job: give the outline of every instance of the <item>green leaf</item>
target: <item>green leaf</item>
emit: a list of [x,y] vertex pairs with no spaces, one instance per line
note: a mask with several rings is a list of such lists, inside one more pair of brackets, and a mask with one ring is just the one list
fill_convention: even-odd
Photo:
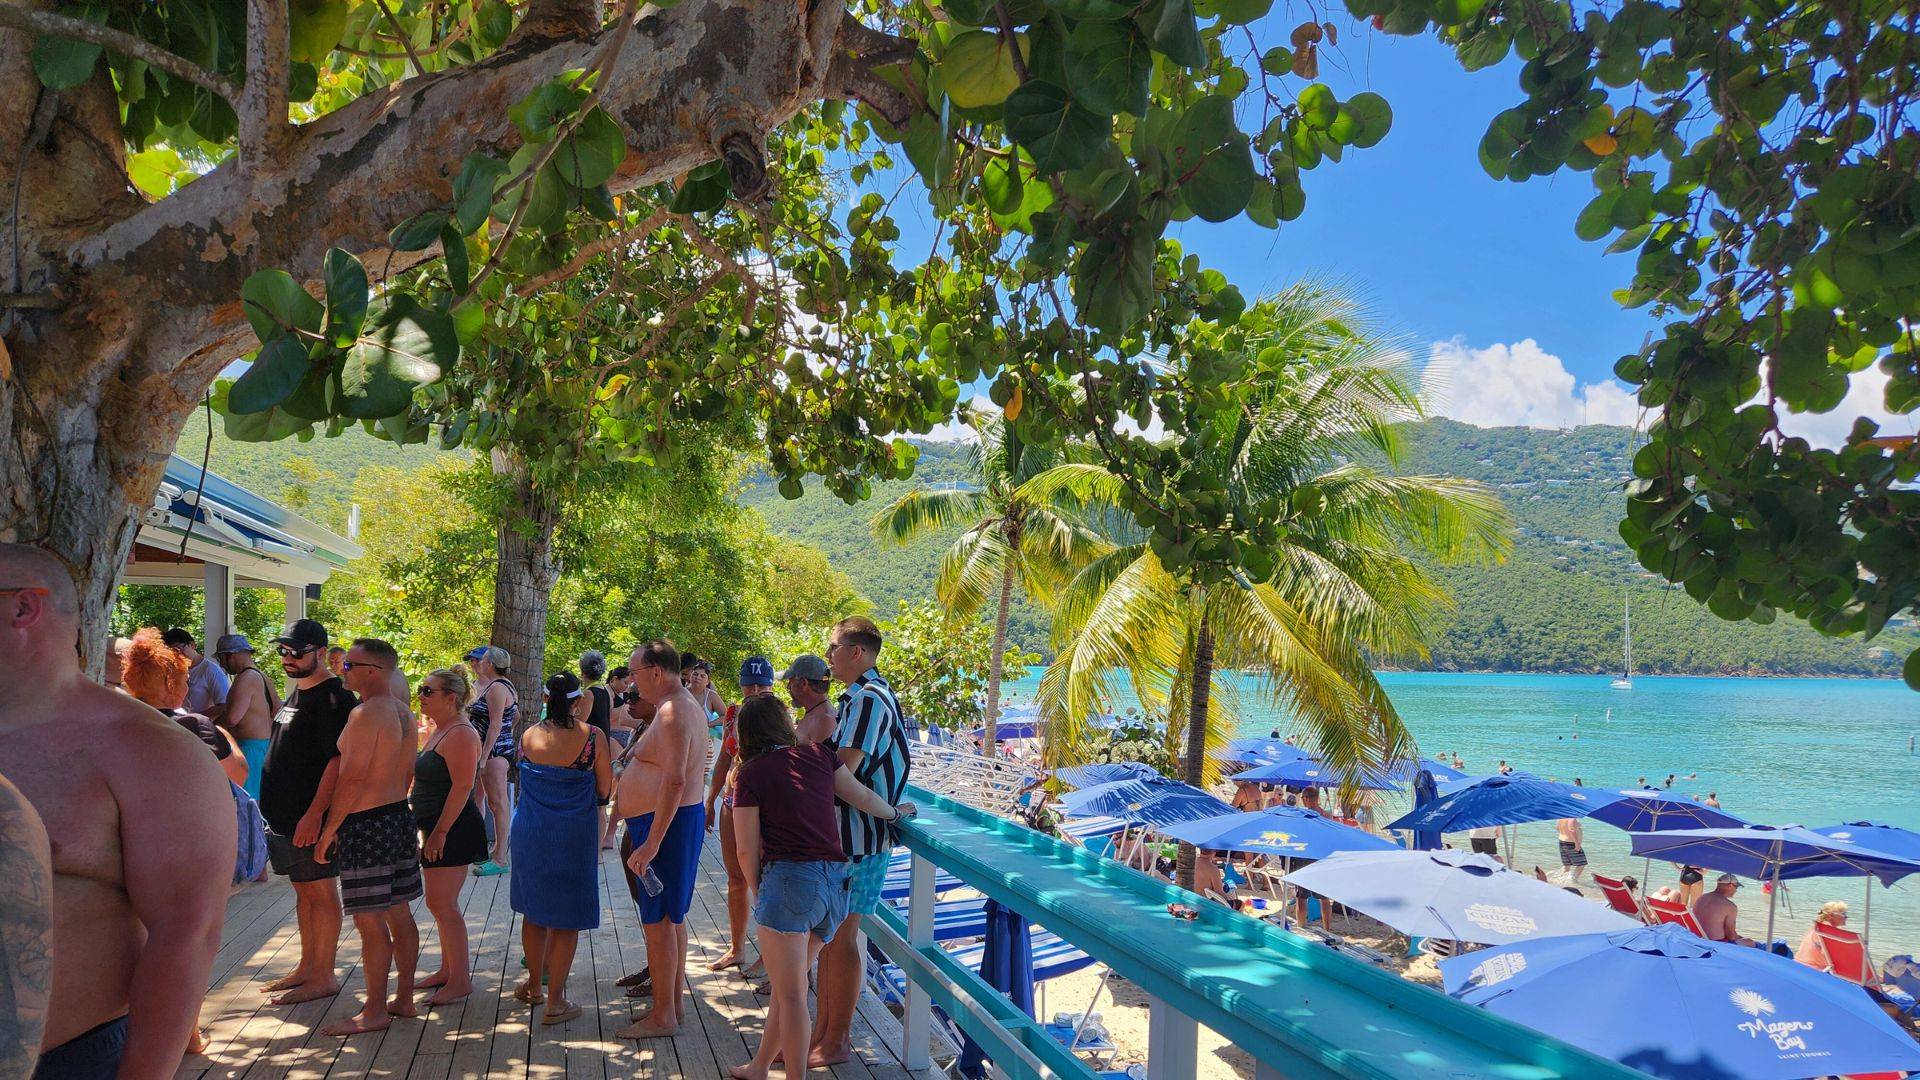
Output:
[[1575,225],[1576,236],[1585,241],[1597,241],[1612,231],[1612,215],[1614,207],[1620,196],[1620,191],[1616,189],[1603,192],[1590,201],[1577,217]]
[[952,39],[937,63],[937,71],[952,102],[962,108],[986,108],[1002,104],[1019,84],[1020,80],[1014,57],[1014,48],[1019,48],[1023,60],[1026,54],[1025,35],[1015,35],[1015,44],[1010,44],[997,33],[975,30],[962,33]]
[[983,169],[980,182],[983,198],[988,209],[997,215],[1009,215],[1018,210],[1022,200],[1022,172],[1016,160],[1010,157],[991,159]]
[[1246,209],[1257,179],[1250,149],[1250,140],[1238,133],[1225,144],[1211,151],[1192,175],[1181,187],[1181,195],[1197,217],[1210,222],[1226,222]]
[[336,347],[345,348],[351,345],[363,324],[368,306],[369,280],[363,265],[354,254],[338,248],[331,248],[326,254],[323,272],[326,300],[326,334]]
[[1153,303],[1153,264],[1157,241],[1143,234],[1123,238],[1098,237],[1083,249],[1072,278],[1072,296],[1076,309],[1089,324],[1111,334],[1122,334],[1139,320]]
[[291,0],[288,7],[289,29],[289,57],[292,61],[320,65],[340,42],[347,26],[349,6],[346,0]]
[[1371,92],[1362,92],[1345,102],[1342,107],[1344,111],[1351,113],[1358,123],[1358,128],[1351,142],[1353,146],[1364,149],[1378,144],[1390,131],[1392,123],[1392,110],[1387,100],[1379,94]]
[[439,379],[442,372],[457,360],[460,346],[451,317],[423,307],[411,295],[391,292],[379,298],[370,308],[366,327],[348,354],[340,375],[341,415],[357,419],[376,419],[397,414],[409,407],[416,387]]
[[1081,167],[1092,161],[1110,131],[1110,122],[1074,102],[1065,89],[1043,81],[1029,80],[1008,97],[1004,107],[1006,128],[1010,137],[1030,152],[1038,169],[1043,172],[1061,172]]
[[454,218],[462,234],[470,234],[482,226],[493,203],[495,184],[507,171],[507,164],[496,157],[475,151],[467,156],[454,184]]
[[277,441],[310,429],[312,421],[293,416],[282,408],[271,408],[258,412],[248,413],[233,411],[229,401],[232,383],[223,379],[216,384],[212,404],[213,409],[222,416],[224,431],[228,438],[242,442],[262,442]]
[[1265,16],[1273,7],[1273,0],[1214,0],[1213,9],[1227,24],[1244,25],[1252,23]]
[[469,286],[470,260],[465,238],[449,224],[440,234],[448,280],[453,292],[456,296],[465,294]]
[[[35,72],[48,89],[59,91],[79,86],[90,77],[103,50],[101,45],[50,35],[42,35],[35,40],[32,51],[32,61]],[[59,13],[98,24],[106,23],[107,12],[104,7],[88,4],[62,9]]]
[[509,118],[529,143],[544,143],[549,139],[559,124],[576,113],[586,97],[586,91],[570,88],[571,79],[563,74],[540,86],[509,109]]
[[1149,83],[1153,68],[1153,54],[1147,43],[1127,21],[1085,20],[1076,26],[1067,39],[1066,71],[1075,98],[1093,110],[1110,115],[1125,112],[1138,116],[1146,115]]
[[242,285],[241,296],[245,315],[256,336],[264,343],[294,328],[316,332],[320,329],[324,313],[322,306],[311,296],[286,271],[269,268],[250,275]]
[[614,175],[627,150],[624,136],[616,121],[603,109],[594,108],[557,149],[551,162],[559,177],[575,188],[588,189],[602,185]]
[[715,211],[725,203],[730,191],[730,179],[722,163],[712,162],[690,171],[669,205],[671,212],[685,214]]
[[438,237],[441,230],[448,222],[449,216],[445,211],[436,209],[423,212],[403,222],[391,231],[388,244],[396,251],[417,251],[427,249]]
[[1179,65],[1197,69],[1206,63],[1206,53],[1201,41],[1191,0],[1156,0],[1138,16],[1139,24],[1154,48]]
[[228,399],[229,409],[241,413],[258,413],[279,405],[294,393],[311,368],[306,351],[299,340],[290,336],[280,336],[267,343],[256,355],[249,366],[232,385]]
[[1329,127],[1337,115],[1338,102],[1330,88],[1323,84],[1314,83],[1302,90],[1298,96],[1297,103],[1303,124],[1322,131]]
[[1920,692],[1920,648],[1916,648],[1907,658],[1903,665],[1903,679],[1910,688]]

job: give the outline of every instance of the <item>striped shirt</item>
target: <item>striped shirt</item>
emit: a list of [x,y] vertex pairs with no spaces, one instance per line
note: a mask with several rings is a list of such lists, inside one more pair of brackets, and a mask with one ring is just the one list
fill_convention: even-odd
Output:
[[[833,740],[837,748],[859,750],[865,757],[852,771],[854,777],[892,805],[903,800],[911,764],[899,701],[878,668],[871,668],[837,698],[839,722]],[[897,839],[897,827],[854,809],[843,802],[837,804],[843,850],[849,859],[890,852]]]

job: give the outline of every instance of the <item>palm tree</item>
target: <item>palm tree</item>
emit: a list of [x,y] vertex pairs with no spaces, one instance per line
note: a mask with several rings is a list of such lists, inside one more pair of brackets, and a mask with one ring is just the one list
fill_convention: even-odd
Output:
[[[1329,764],[1351,776],[1365,767],[1408,759],[1413,742],[1370,667],[1370,661],[1424,657],[1451,599],[1412,556],[1419,553],[1439,563],[1498,560],[1510,545],[1511,522],[1497,496],[1480,484],[1447,477],[1390,475],[1366,459],[1399,460],[1399,422],[1421,415],[1418,392],[1398,353],[1361,326],[1354,304],[1322,287],[1299,286],[1267,301],[1271,328],[1245,347],[1250,353],[1281,347],[1287,360],[1260,384],[1253,407],[1223,420],[1208,473],[1229,477],[1225,493],[1233,504],[1279,506],[1285,525],[1278,543],[1225,576],[1168,571],[1138,527],[1121,525],[1110,550],[1091,561],[1063,589],[1055,608],[1054,639],[1058,654],[1043,678],[1040,697],[1050,754],[1070,755],[1088,743],[1087,718],[1104,709],[1121,677],[1127,678],[1149,712],[1168,716],[1170,748],[1184,739],[1184,780],[1199,787],[1208,781],[1210,751],[1229,731],[1219,672],[1249,666],[1266,674],[1258,686],[1275,708],[1292,713]],[[1126,479],[1099,465],[1063,462],[1022,485],[1023,497],[1088,508],[1120,506]],[[1194,852],[1182,844],[1179,881],[1191,887]]]
[[1030,600],[1046,606],[1057,587],[1106,547],[1097,533],[1061,511],[1048,499],[1023,496],[1020,485],[1064,460],[1058,451],[1034,447],[1021,440],[999,414],[975,410],[965,418],[978,435],[969,452],[969,462],[982,484],[976,489],[915,488],[880,510],[869,524],[880,541],[900,545],[959,524],[966,526],[942,557],[935,587],[936,596],[951,619],[970,617],[996,592],[997,604],[985,712],[983,749],[991,755],[996,739],[1009,610],[1016,579]]

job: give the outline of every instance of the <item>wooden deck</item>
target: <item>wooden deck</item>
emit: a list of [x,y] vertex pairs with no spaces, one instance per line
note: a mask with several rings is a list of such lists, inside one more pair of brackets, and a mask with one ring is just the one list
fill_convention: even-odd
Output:
[[[475,958],[475,993],[468,1000],[394,1022],[388,1030],[341,1039],[320,1035],[321,1025],[359,1010],[363,991],[357,936],[347,920],[338,957],[344,987],[338,997],[289,1007],[269,1006],[259,987],[291,970],[299,957],[291,888],[279,879],[240,888],[231,898],[201,1022],[210,1033],[209,1052],[187,1058],[175,1080],[385,1077],[437,1080],[453,1077],[603,1078],[650,1077],[719,1080],[729,1066],[746,1061],[758,1044],[766,999],[756,997],[737,971],[709,974],[704,965],[725,950],[724,877],[716,844],[708,842],[703,857],[704,878],[691,910],[688,973],[692,990],[688,1021],[674,1038],[623,1042],[611,1034],[635,1018],[643,1002],[628,1000],[613,981],[645,964],[641,927],[611,851],[602,859],[602,926],[583,935],[569,982],[570,996],[589,1010],[568,1023],[547,1028],[535,1022],[538,1007],[521,1006],[510,996],[521,975],[518,919],[510,909],[508,876],[470,879],[462,897]],[[883,1005],[866,993],[853,1032],[855,1060],[830,1070],[835,1080],[903,1080],[930,1074],[908,1072],[899,1061],[900,1023]],[[434,970],[439,959],[433,922],[423,903],[415,903],[422,936],[421,974]]]

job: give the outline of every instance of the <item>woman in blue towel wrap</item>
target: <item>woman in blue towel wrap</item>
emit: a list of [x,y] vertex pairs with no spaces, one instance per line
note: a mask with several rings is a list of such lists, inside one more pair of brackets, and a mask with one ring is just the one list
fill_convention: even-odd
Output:
[[522,938],[528,974],[513,996],[526,1004],[545,1002],[543,1024],[560,1024],[581,1014],[582,1008],[567,999],[565,990],[580,931],[598,928],[600,915],[598,872],[599,807],[606,802],[614,785],[606,736],[585,721],[591,706],[574,674],[563,671],[547,679],[546,713],[540,723],[522,732],[519,743],[520,794],[512,818],[510,899],[513,910],[523,916]]

